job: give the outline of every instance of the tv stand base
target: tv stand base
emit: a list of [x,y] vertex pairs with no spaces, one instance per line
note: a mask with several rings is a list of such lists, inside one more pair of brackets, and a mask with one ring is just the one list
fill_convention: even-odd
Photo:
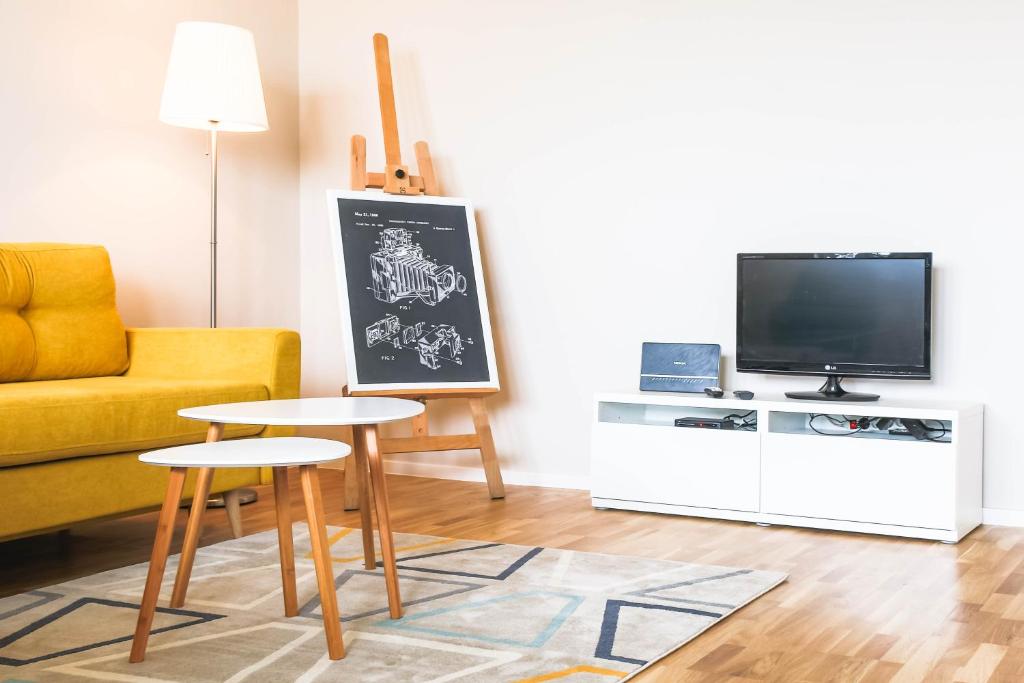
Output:
[[845,391],[841,385],[842,377],[834,375],[828,375],[825,383],[818,391],[804,392],[785,392],[786,398],[801,400],[855,402],[869,402],[879,400],[880,396],[876,394],[849,392]]

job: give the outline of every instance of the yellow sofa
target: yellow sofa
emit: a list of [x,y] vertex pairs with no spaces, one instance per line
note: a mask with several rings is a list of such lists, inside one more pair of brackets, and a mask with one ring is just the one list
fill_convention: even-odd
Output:
[[[204,440],[206,425],[177,417],[177,409],[204,404],[297,397],[299,388],[300,343],[297,332],[257,328],[218,329],[124,328],[116,309],[114,280],[107,252],[103,247],[59,244],[0,244],[0,540],[60,529],[88,520],[128,514],[160,505],[166,485],[167,469],[140,464],[135,456],[145,450]],[[217,470],[212,486],[216,492],[269,482],[269,474],[255,468]],[[281,429],[239,425],[226,427],[225,438],[288,433]],[[188,481],[186,495],[191,495],[192,481]]]

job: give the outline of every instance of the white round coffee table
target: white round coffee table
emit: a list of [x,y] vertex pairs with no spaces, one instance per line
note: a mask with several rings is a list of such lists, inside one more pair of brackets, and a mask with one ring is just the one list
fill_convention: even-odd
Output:
[[310,534],[312,552],[324,617],[324,627],[330,659],[339,659],[344,656],[344,650],[317,468],[318,464],[346,457],[352,452],[347,444],[331,440],[296,437],[279,437],[217,441],[172,447],[141,454],[138,459],[144,463],[171,468],[168,487],[160,514],[130,656],[131,663],[143,661],[162,582],[174,528],[175,518],[189,468],[199,468],[199,473],[170,604],[173,608],[183,606],[201,529],[201,522],[213,473],[216,468],[253,467],[272,467],[285,615],[296,616],[298,612],[293,541],[289,501],[288,466],[299,466]]
[[[282,426],[351,426],[354,431],[353,445],[355,472],[358,483],[365,568],[371,570],[376,568],[370,496],[376,509],[382,561],[391,619],[402,618],[402,609],[390,520],[389,504],[378,435],[377,425],[409,419],[425,411],[423,404],[412,400],[384,397],[326,397],[260,401],[214,405],[178,410],[179,417],[209,422],[208,441],[219,441],[225,423]],[[193,510],[199,497],[197,493],[193,501]],[[346,479],[353,469],[346,467]]]

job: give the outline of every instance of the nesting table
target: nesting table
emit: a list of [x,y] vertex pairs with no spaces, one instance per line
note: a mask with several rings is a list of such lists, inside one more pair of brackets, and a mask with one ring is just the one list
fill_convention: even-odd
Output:
[[[391,618],[401,618],[402,612],[386,484],[377,428],[379,424],[409,419],[424,412],[425,407],[417,401],[384,397],[330,397],[261,401],[215,405],[179,410],[180,417],[208,422],[207,444],[197,444],[192,448],[202,448],[220,440],[225,424],[247,424],[277,426],[352,426],[355,436],[352,450],[355,462],[346,466],[346,477],[355,475],[358,480],[365,568],[374,570],[377,566],[370,499],[376,509],[380,548]],[[274,490],[279,521],[278,530],[282,556],[282,576],[286,587],[289,581],[285,574],[285,548],[291,549],[291,534],[288,504],[287,464],[302,464],[303,490],[309,515],[311,543],[321,592],[329,654],[333,660],[343,656],[334,587],[315,463],[300,463],[304,456],[301,449],[296,449],[293,460],[281,466],[261,462],[243,449],[258,442],[281,442],[292,437],[224,441],[225,446],[237,446],[235,466],[274,465]],[[147,586],[147,596],[154,581],[149,618],[155,606],[173,528],[174,510],[179,500],[187,466],[199,467],[196,486],[170,605],[175,608],[183,605],[202,525],[202,519],[215,467],[227,465],[197,462],[186,466],[172,465],[171,481],[160,517]],[[291,601],[285,587],[285,612],[289,617],[297,614],[292,567]],[[148,638],[149,622],[143,623],[148,601],[144,598],[136,636],[143,630]],[[324,596],[324,583],[320,580],[321,564],[328,575],[329,596]],[[166,464],[159,455],[176,449],[165,449],[151,454],[153,464]],[[145,650],[144,637],[138,652],[133,644],[133,661],[140,661]],[[340,442],[327,441],[346,450],[332,459],[348,455],[348,446]],[[335,605],[333,620],[327,615],[331,605]],[[288,520],[285,528],[282,515]],[[163,559],[158,558],[162,547]]]
[[200,532],[201,519],[215,467],[273,467],[283,596],[286,616],[298,615],[294,554],[289,501],[288,466],[299,465],[321,602],[323,606],[324,626],[330,656],[334,659],[342,657],[343,651],[333,573],[327,544],[326,525],[321,499],[317,468],[318,464],[349,456],[351,449],[347,444],[323,439],[282,437],[201,443],[167,448],[139,455],[141,463],[170,467],[169,483],[161,511],[130,655],[130,662],[143,661],[162,582],[177,511],[188,470],[197,467],[199,473],[182,552],[170,603],[173,608],[183,605]]

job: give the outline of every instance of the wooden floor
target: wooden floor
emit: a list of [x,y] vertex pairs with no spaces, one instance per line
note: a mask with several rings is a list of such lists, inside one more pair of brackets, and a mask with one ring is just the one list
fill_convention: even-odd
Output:
[[[789,581],[717,625],[636,679],[644,683],[704,681],[899,681],[1024,681],[1024,529],[981,527],[955,547],[929,542],[701,520],[642,513],[592,510],[587,492],[510,486],[505,501],[489,501],[484,484],[389,476],[395,531],[786,571]],[[122,520],[85,525],[68,534],[55,534],[0,544],[0,593],[7,595],[148,559],[156,514],[148,514]],[[325,470],[323,482],[329,524],[359,526],[358,513],[341,511],[343,473]],[[274,528],[273,501],[269,488],[263,488],[259,501],[242,509],[247,533]],[[222,510],[210,511],[203,545],[229,539],[229,528]],[[295,519],[304,519],[297,489],[292,496]],[[180,514],[174,548],[179,547],[186,515]]]

